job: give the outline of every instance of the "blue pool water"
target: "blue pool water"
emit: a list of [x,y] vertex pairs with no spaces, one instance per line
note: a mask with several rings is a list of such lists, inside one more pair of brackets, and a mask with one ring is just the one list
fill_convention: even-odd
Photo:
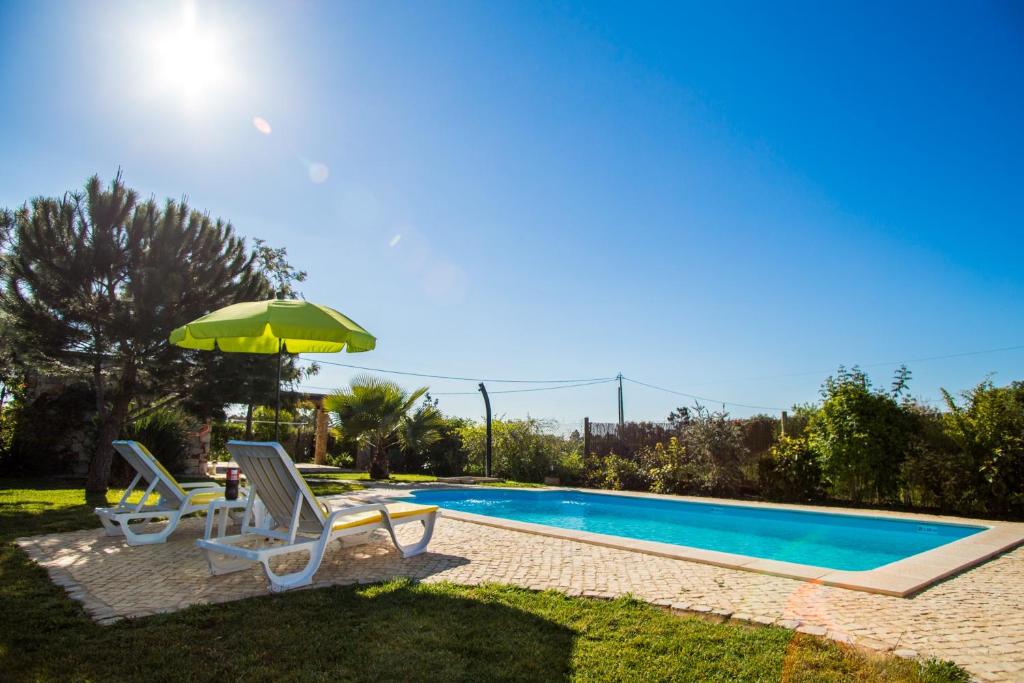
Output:
[[565,491],[529,491],[493,488],[449,490],[419,490],[412,493],[418,503],[433,504],[449,509],[550,526],[660,542],[842,570],[869,570],[934,548],[981,531],[984,527],[801,511],[795,511]]

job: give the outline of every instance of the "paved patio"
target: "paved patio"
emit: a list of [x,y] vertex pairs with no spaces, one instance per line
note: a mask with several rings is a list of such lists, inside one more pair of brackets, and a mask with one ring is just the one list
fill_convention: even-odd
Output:
[[[509,583],[536,590],[553,589],[573,595],[607,598],[628,594],[669,609],[762,624],[770,623],[879,650],[894,650],[900,655],[953,659],[984,681],[1024,681],[1024,546],[906,599],[859,592],[801,581],[470,523],[449,518],[440,520],[429,552],[403,561],[381,531],[367,544],[351,547],[332,546],[316,578],[315,586],[372,582],[403,575],[426,582],[445,581],[471,585],[486,582]],[[19,539],[18,544],[101,623],[177,610],[190,605],[229,601],[269,593],[260,569],[211,578],[204,559],[193,543],[203,530],[200,520],[189,520],[163,545],[132,547],[94,530]],[[416,534],[419,528],[399,531]]]

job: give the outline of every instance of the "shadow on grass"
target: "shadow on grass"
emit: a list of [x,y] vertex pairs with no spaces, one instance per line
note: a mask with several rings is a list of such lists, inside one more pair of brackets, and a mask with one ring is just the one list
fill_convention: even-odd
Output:
[[[564,678],[570,669],[575,633],[567,627],[495,600],[473,599],[456,587],[425,587],[402,580],[364,587],[340,587],[294,592],[218,605],[194,607],[175,614],[123,622],[107,628],[84,622],[70,629],[75,619],[69,615],[57,629],[46,629],[45,634],[7,631],[0,646],[0,664],[14,680],[157,680],[282,680],[425,681],[548,680]],[[45,651],[60,652],[60,657],[46,657]],[[173,654],[166,644],[174,643]]]

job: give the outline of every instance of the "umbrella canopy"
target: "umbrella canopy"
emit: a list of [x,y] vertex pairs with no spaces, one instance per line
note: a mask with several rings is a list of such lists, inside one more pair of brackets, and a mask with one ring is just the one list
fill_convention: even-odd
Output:
[[231,352],[274,354],[282,351],[293,354],[306,353],[362,352],[374,349],[376,340],[370,333],[346,316],[331,308],[305,301],[272,299],[266,301],[238,303],[217,310],[172,331],[169,339],[170,343],[185,348]]
[[169,337],[170,343],[184,348],[246,353],[277,354],[277,372],[278,384],[275,417],[275,435],[279,440],[281,353],[307,353],[364,352],[375,348],[376,338],[349,318],[334,309],[302,300],[271,299],[264,301],[233,304],[208,314],[172,331]]

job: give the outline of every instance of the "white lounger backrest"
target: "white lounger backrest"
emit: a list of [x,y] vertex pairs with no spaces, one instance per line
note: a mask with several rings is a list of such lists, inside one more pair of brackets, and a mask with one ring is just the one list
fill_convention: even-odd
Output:
[[274,520],[286,526],[291,526],[297,496],[301,496],[298,531],[320,533],[327,521],[320,503],[298,471],[294,463],[278,442],[257,442],[229,441],[225,446],[247,479],[249,489],[261,500]]
[[116,440],[112,442],[114,447],[148,484],[155,485],[153,490],[161,495],[161,504],[169,503],[178,504],[183,502],[187,494],[177,481],[145,446],[137,441],[123,440]]

